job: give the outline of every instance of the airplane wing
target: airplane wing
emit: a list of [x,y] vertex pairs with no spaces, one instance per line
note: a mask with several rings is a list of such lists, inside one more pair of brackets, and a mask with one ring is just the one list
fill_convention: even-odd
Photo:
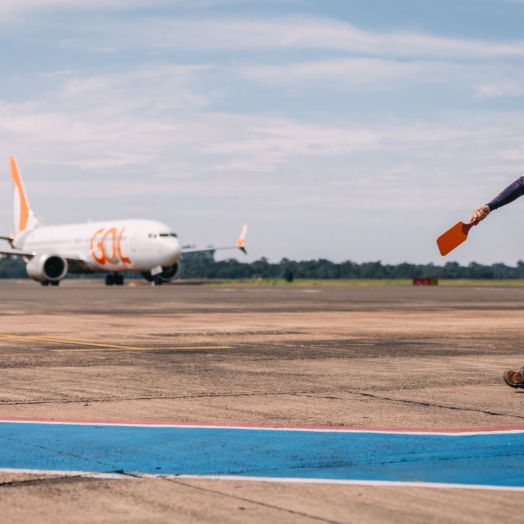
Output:
[[203,249],[182,249],[182,254],[194,253],[213,252],[219,250],[237,249],[241,249],[243,252],[247,254],[246,250],[242,247],[234,246],[226,246],[224,247],[211,247]]
[[9,256],[15,256],[28,257],[32,258],[37,254],[33,252],[30,252],[32,253],[9,250],[11,251],[0,251],[0,255]]
[[204,249],[182,249],[182,254],[191,253],[196,253],[209,252],[218,250],[239,249],[247,255],[247,252],[245,248],[245,240],[247,232],[247,228],[248,224],[246,222],[242,229],[238,240],[235,246],[217,247],[212,247]]
[[[38,253],[34,252],[24,252],[11,250],[5,251],[0,250],[0,255],[6,256],[8,257],[13,256],[17,256],[29,258],[33,258]],[[69,267],[79,267],[85,265],[85,260],[65,257],[63,257],[67,260]],[[14,239],[11,237],[0,236],[0,240],[6,240],[10,242]]]
[[[24,257],[29,258],[33,258],[38,253],[34,252],[25,252],[9,250],[9,251],[0,251],[0,255],[7,256],[7,257],[14,256]],[[79,259],[74,258],[64,257],[68,264],[69,268],[82,268],[83,270],[85,264],[85,260]]]

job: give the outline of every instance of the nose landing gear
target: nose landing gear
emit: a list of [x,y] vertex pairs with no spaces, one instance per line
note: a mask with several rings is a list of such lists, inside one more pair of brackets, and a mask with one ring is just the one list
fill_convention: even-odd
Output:
[[118,273],[114,272],[116,273],[111,273],[106,276],[105,283],[106,286],[112,286],[114,285],[121,286],[124,284],[124,280],[123,276]]

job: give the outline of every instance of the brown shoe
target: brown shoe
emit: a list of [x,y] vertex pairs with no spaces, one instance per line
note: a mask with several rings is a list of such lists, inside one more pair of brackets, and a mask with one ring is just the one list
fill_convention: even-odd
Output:
[[509,370],[504,373],[503,378],[507,385],[513,388],[524,388],[524,368],[519,371],[515,371]]

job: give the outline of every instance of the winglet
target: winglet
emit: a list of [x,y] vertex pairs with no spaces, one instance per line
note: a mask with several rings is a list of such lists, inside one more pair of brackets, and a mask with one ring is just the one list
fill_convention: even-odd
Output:
[[245,223],[241,231],[238,241],[237,240],[236,247],[243,251],[247,256],[247,252],[244,246],[245,246],[245,239],[246,237],[248,224],[246,223]]
[[15,159],[12,155],[9,159],[10,165],[10,172],[14,185],[14,198],[13,205],[15,229],[17,233],[27,229],[31,229],[36,226],[37,222],[29,205],[21,177],[19,173]]

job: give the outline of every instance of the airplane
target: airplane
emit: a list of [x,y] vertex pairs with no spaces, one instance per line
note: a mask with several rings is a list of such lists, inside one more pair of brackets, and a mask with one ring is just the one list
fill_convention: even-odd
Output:
[[247,223],[243,227],[235,246],[201,249],[184,249],[177,236],[167,225],[157,221],[142,219],[119,220],[50,226],[44,226],[38,221],[30,207],[23,183],[14,157],[9,157],[11,179],[14,184],[14,218],[16,232],[10,236],[0,236],[1,240],[8,241],[12,249],[0,252],[0,256],[20,256],[26,263],[26,271],[31,278],[45,286],[58,286],[68,273],[107,273],[105,284],[121,286],[124,282],[123,271],[139,271],[144,278],[154,286],[175,280],[180,274],[180,259],[183,254],[214,251],[221,249],[239,249],[246,254],[245,243]]

